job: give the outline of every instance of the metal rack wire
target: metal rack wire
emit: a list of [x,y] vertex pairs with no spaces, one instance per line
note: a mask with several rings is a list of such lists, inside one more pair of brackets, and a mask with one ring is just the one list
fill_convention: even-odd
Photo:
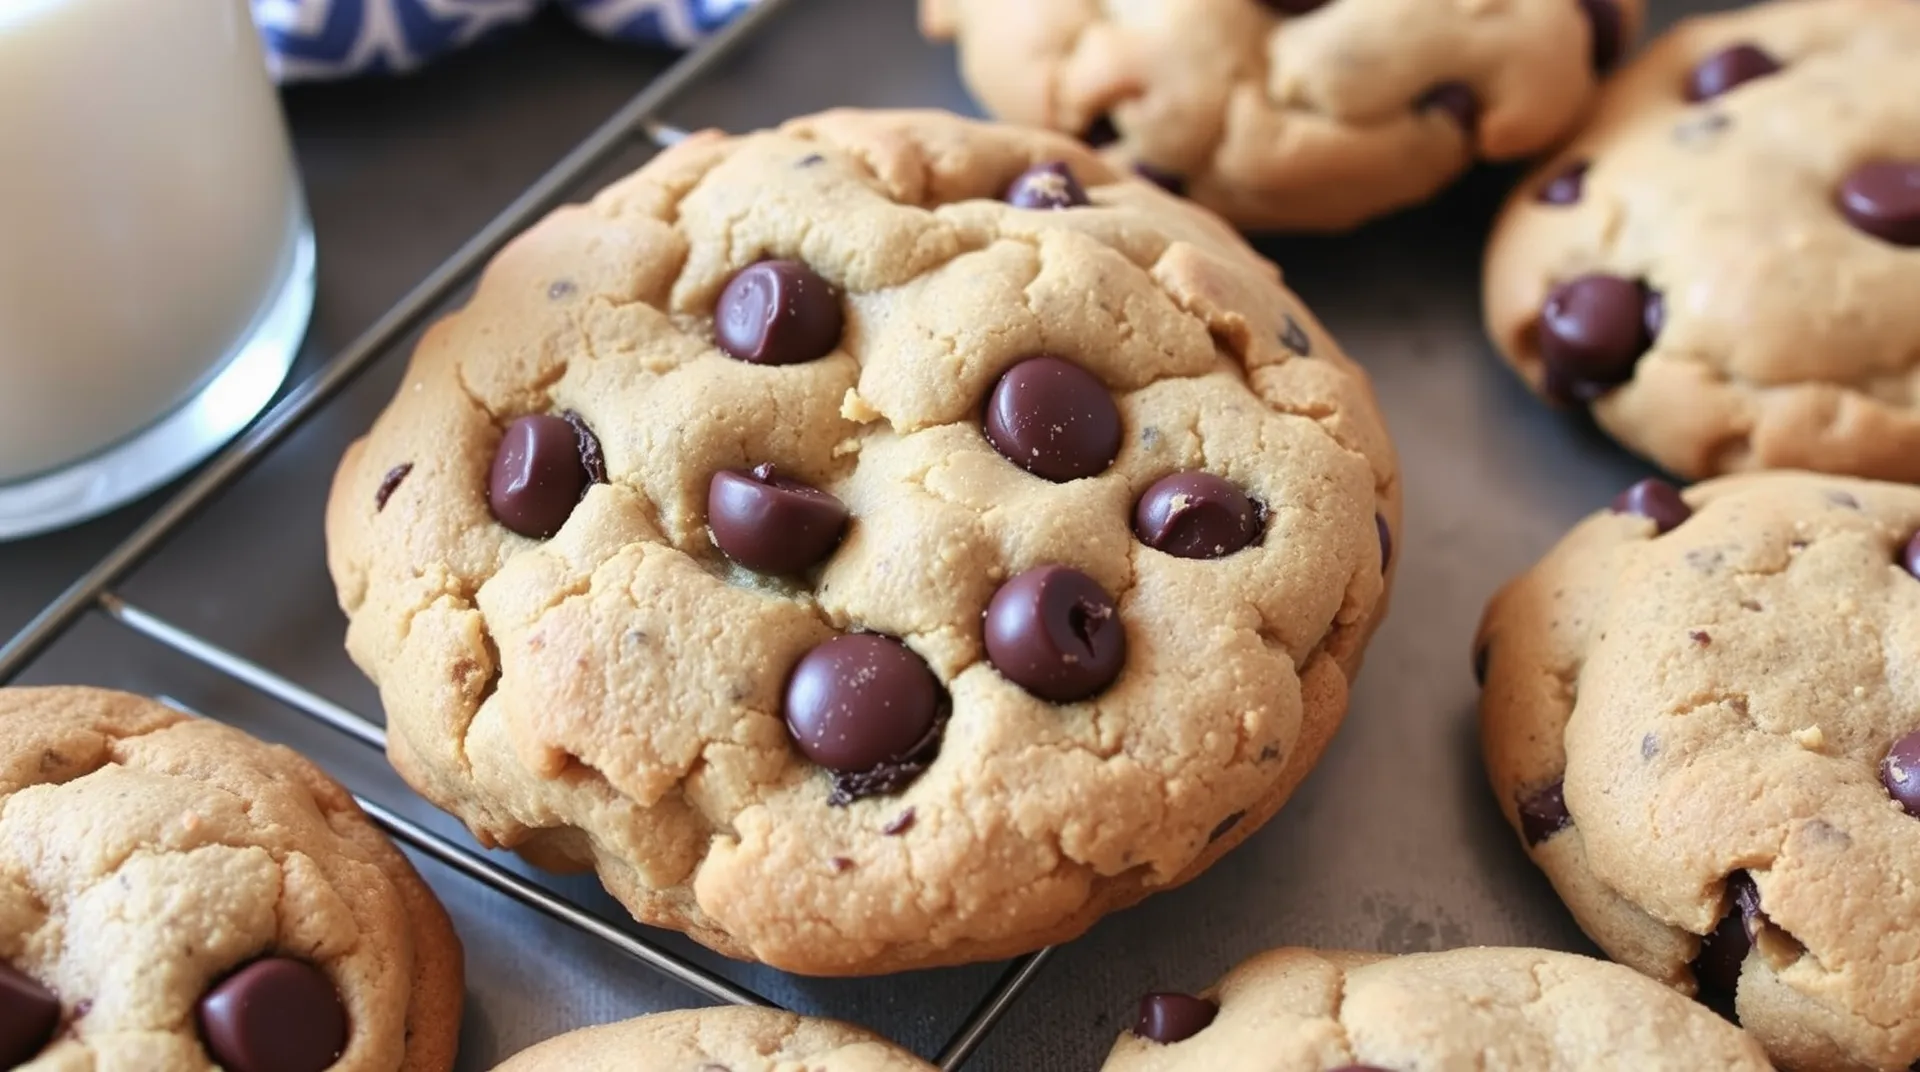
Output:
[[[14,681],[41,654],[92,611],[383,754],[387,735],[379,724],[128,602],[114,591],[188,521],[434,313],[508,241],[572,191],[592,171],[641,136],[664,148],[681,134],[658,118],[665,104],[770,21],[789,0],[760,0],[759,4],[699,48],[682,58],[598,127],[343,350],[281,400],[113,550],[0,647],[0,686]],[[470,848],[440,836],[375,801],[356,798],[368,815],[396,841],[510,899],[598,939],[658,973],[723,1004],[771,1006],[773,1002],[610,922]],[[1032,981],[1053,951],[1045,949],[1015,960],[973,1008],[934,1060],[943,1071],[961,1068]]]

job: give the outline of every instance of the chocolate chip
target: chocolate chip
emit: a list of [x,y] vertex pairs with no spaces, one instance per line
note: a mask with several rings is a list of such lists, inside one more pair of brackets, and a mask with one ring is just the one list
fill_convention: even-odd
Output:
[[832,352],[839,343],[845,321],[839,293],[810,267],[795,260],[767,260],[751,265],[734,276],[720,296],[715,319],[716,338],[721,349],[737,359],[756,364],[785,365],[813,361]]
[[569,280],[562,279],[552,282],[547,289],[547,297],[552,301],[562,300],[573,295],[577,289],[575,284]]
[[1126,632],[1113,600],[1089,575],[1058,565],[1032,568],[1007,581],[994,595],[985,614],[985,646],[990,660],[1000,673],[1032,694],[1057,703],[1076,702],[1101,692],[1120,675],[1126,656]]
[[383,511],[392,495],[411,472],[414,463],[408,462],[393,467],[383,477],[375,493],[376,513]]
[[1490,642],[1478,647],[1473,654],[1472,669],[1476,683],[1484,688],[1487,678],[1489,667],[1491,648]]
[[1220,1009],[1216,1004],[1201,998],[1179,993],[1159,992],[1146,994],[1140,1001],[1138,1019],[1133,1029],[1134,1035],[1162,1044],[1176,1043],[1191,1038],[1211,1024]]
[[1654,335],[1648,330],[1648,309],[1652,295],[1644,283],[1611,275],[1591,273],[1554,286],[1544,304],[1538,330],[1538,342],[1545,367],[1548,392],[1563,402],[1591,401],[1631,378],[1638,359],[1653,345]]
[[1070,362],[1049,355],[1026,359],[1003,373],[990,394],[984,420],[984,434],[999,453],[1033,474],[1057,483],[1100,474],[1110,466],[1119,450],[1122,435],[1119,413],[1108,389],[1092,374]]
[[1121,136],[1110,115],[1103,114],[1095,118],[1081,135],[1081,140],[1090,147],[1101,148],[1119,141]]
[[213,988],[199,1000],[198,1017],[202,1037],[216,1062],[228,1072],[320,1072],[333,1064],[347,1046],[349,1028],[347,1011],[332,981],[316,967],[301,961],[283,957],[270,957],[249,964]]
[[0,1066],[11,1068],[25,1063],[39,1053],[52,1038],[59,1023],[61,1004],[54,994],[34,979],[7,965],[0,964]]
[[1746,871],[1737,871],[1727,876],[1726,893],[1729,904],[1727,912],[1713,932],[1703,937],[1699,953],[1692,966],[1704,998],[1731,998],[1736,991],[1742,965],[1751,949],[1760,924],[1765,920],[1757,887]]
[[1579,160],[1571,163],[1545,182],[1536,192],[1535,199],[1540,203],[1559,206],[1571,205],[1579,202],[1583,196],[1584,180],[1590,166],[1589,161]]
[[1753,45],[1744,43],[1730,46],[1710,55],[1695,65],[1688,76],[1685,88],[1686,99],[1692,102],[1705,101],[1725,94],[1743,83],[1775,73],[1782,67],[1771,55]]
[[1557,780],[1520,798],[1518,808],[1524,840],[1529,847],[1537,846],[1573,824],[1565,803],[1563,780]]
[[1311,339],[1305,330],[1291,314],[1284,314],[1284,326],[1278,339],[1286,349],[1303,357],[1311,356]]
[[1393,541],[1391,532],[1383,515],[1376,513],[1376,525],[1381,558],[1381,572],[1385,573],[1392,561]]
[[1246,813],[1242,811],[1231,813],[1225,818],[1209,833],[1208,840],[1209,844],[1215,843],[1235,828],[1245,817]]
[[1900,555],[1900,563],[1906,571],[1915,576],[1920,578],[1920,532],[1916,532],[1905,544]]
[[795,167],[799,169],[807,169],[818,165],[824,163],[825,159],[823,155],[818,153],[810,153],[795,162]]
[[926,664],[897,639],[871,634],[851,634],[835,637],[811,649],[795,666],[785,687],[783,714],[790,733],[800,750],[812,761],[850,780],[836,779],[836,795],[851,799],[898,790],[921,771],[937,746],[945,700],[940,684]]
[[1892,244],[1909,247],[1920,246],[1920,161],[1884,160],[1861,165],[1848,174],[1840,186],[1838,201],[1841,211],[1856,228]]
[[1920,817],[1920,732],[1906,734],[1894,744],[1881,764],[1881,781],[1893,799],[1900,803],[1910,816]]
[[853,859],[843,856],[834,856],[829,859],[829,867],[835,874],[844,873],[852,869],[855,865]]
[[1647,478],[1635,483],[1617,496],[1610,505],[1614,513],[1635,515],[1655,521],[1657,534],[1664,535],[1688,520],[1693,512],[1676,488],[1662,480]]
[[1025,209],[1061,209],[1089,205],[1090,201],[1084,189],[1078,182],[1065,162],[1056,161],[1038,165],[1027,170],[1015,179],[1005,194],[1005,200],[1014,207]]
[[608,484],[607,469],[599,440],[579,413],[572,410],[562,412],[562,418],[574,429],[577,450],[589,484]]
[[908,807],[882,827],[882,833],[887,836],[898,836],[908,831],[914,826],[916,819],[916,812],[914,808]]
[[830,556],[843,537],[849,514],[844,504],[832,495],[804,483],[778,475],[771,464],[763,464],[750,471],[724,470],[712,474],[707,498],[708,528],[717,547],[735,562],[757,572],[776,575],[799,574]]
[[1282,14],[1297,16],[1309,13],[1325,5],[1330,0],[1261,0],[1266,6]]
[[1133,531],[1142,543],[1164,553],[1187,559],[1209,559],[1222,557],[1248,546],[1259,532],[1260,512],[1255,503],[1236,486],[1217,476],[1199,471],[1184,471],[1164,477],[1149,486],[1134,507]]
[[519,418],[507,427],[492,462],[487,501],[494,516],[509,529],[521,535],[541,539],[550,537],[561,528],[589,485],[589,475],[582,461],[575,428],[565,419],[548,415],[534,415]]
[[1438,110],[1445,113],[1470,137],[1476,129],[1479,111],[1479,105],[1471,88],[1461,82],[1452,81],[1441,83],[1431,88],[1416,101],[1416,110]]
[[1689,638],[1697,645],[1704,647],[1711,645],[1712,639],[1709,633],[1701,630],[1694,630],[1689,632]]
[[1185,179],[1173,171],[1142,162],[1134,165],[1135,174],[1177,196],[1184,196],[1186,189]]
[[1603,73],[1611,70],[1621,58],[1625,42],[1624,20],[1617,0],[1577,0],[1590,25],[1592,34],[1591,61],[1596,71]]

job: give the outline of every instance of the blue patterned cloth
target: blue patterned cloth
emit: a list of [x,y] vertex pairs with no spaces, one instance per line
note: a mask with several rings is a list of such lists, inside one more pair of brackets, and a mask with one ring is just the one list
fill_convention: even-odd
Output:
[[[475,42],[529,18],[546,0],[250,0],[275,77],[285,82],[397,73],[413,69],[437,56]],[[553,0],[583,26],[608,38],[651,45],[683,48],[696,43],[753,4],[755,0]]]

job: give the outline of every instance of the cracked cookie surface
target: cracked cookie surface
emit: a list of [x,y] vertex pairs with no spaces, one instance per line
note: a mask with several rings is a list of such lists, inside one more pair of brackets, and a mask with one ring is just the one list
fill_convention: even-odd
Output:
[[1592,121],[1561,153],[1515,191],[1490,240],[1485,265],[1485,315],[1494,343],[1535,391],[1561,404],[1590,405],[1598,424],[1628,448],[1687,480],[1756,469],[1795,468],[1902,481],[1920,480],[1920,306],[1909,299],[1920,287],[1920,18],[1920,8],[1903,0],[1791,0],[1687,20],[1652,44],[1604,89]]
[[1002,119],[1110,141],[1109,158],[1157,176],[1244,227],[1336,231],[1435,195],[1478,159],[1515,160],[1547,149],[1574,128],[1593,96],[1597,69],[1611,66],[1638,33],[1642,0],[1153,0],[1123,4],[1086,0],[921,0],[921,26],[930,37],[955,40],[966,82],[986,108]]
[[638,1068],[653,1072],[933,1072],[931,1065],[857,1027],[768,1009],[714,1008],[658,1014],[576,1031],[538,1045],[505,1062],[495,1072],[625,1072]]
[[1484,745],[1490,779],[1508,818],[1585,930],[1616,959],[1679,989],[1732,1008],[1783,1069],[1905,1069],[1920,1057],[1920,829],[1901,801],[1920,803],[1920,764],[1899,759],[1920,741],[1920,583],[1912,538],[1920,525],[1920,488],[1800,473],[1723,477],[1678,494],[1650,483],[1624,496],[1616,509],[1589,518],[1491,602],[1479,633]]
[[[0,688],[0,959],[5,962],[7,1004],[0,1016],[0,1064],[43,1072],[263,1072],[326,1068],[336,1072],[445,1072],[453,1066],[463,992],[461,948],[441,907],[401,854],[382,837],[344,789],[293,752],[135,696],[84,688]],[[344,1016],[344,1041],[336,1059],[310,1045],[325,1018]],[[48,1002],[47,1039],[28,1029],[32,1005]]]
[[[549,867],[591,867],[638,919],[684,930],[719,951],[813,974],[852,974],[1003,957],[1077,935],[1104,913],[1192,877],[1271,816],[1314,762],[1343,715],[1364,644],[1383,613],[1400,502],[1395,462],[1367,382],[1264,262],[1212,215],[1119,174],[1070,139],[931,113],[835,112],[748,136],[698,135],[584,205],[561,209],[502,251],[468,306],[427,333],[391,406],[342,462],[328,508],[329,555],[356,660],[380,685],[399,771],[486,839]],[[489,483],[489,469],[564,477],[560,521],[549,540],[517,535],[490,513],[490,495],[531,496]],[[508,434],[522,419],[567,413],[605,474],[568,462],[563,422]],[[1178,473],[1196,482],[1166,491],[1136,519],[1136,501]]]
[[1104,1072],[1410,1072],[1417,1069],[1475,1069],[1481,1072],[1596,1072],[1624,1068],[1686,1072],[1707,1068],[1727,1072],[1769,1072],[1758,1046],[1705,1008],[1618,965],[1565,953],[1527,949],[1479,948],[1399,956],[1293,949],[1269,951],[1242,964],[1197,999],[1198,1015],[1169,1016],[1149,1003],[1197,1002],[1183,995],[1148,996],[1140,1026],[1118,1039]]

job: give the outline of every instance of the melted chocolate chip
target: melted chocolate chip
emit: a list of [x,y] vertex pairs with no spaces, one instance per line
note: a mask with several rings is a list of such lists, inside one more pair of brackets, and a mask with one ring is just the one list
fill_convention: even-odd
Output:
[[1920,817],[1920,731],[1906,735],[1895,742],[1881,764],[1880,773],[1883,784],[1892,798],[1897,801],[1910,816]]
[[1611,510],[1616,513],[1640,516],[1655,521],[1657,535],[1664,535],[1688,520],[1693,512],[1676,487],[1659,479],[1648,478],[1635,483],[1617,496],[1611,504]]
[[589,484],[608,484],[607,470],[600,442],[582,416],[572,409],[562,412],[562,417],[574,430],[579,457]]
[[581,459],[576,430],[566,419],[547,415],[535,415],[518,418],[506,429],[493,460],[488,487],[488,504],[494,516],[507,528],[523,536],[544,540],[560,530],[589,485],[589,475]]
[[1557,780],[1522,797],[1517,803],[1524,839],[1529,847],[1537,846],[1573,824],[1565,803],[1563,780]]
[[1770,55],[1752,44],[1737,44],[1713,53],[1698,63],[1690,72],[1685,87],[1686,98],[1693,102],[1705,101],[1722,95],[1744,83],[1777,72],[1782,65]]
[[830,639],[809,651],[794,668],[785,687],[783,714],[791,736],[808,759],[836,773],[834,803],[896,791],[922,772],[937,746],[946,699],[938,681],[920,658],[896,639],[872,634],[847,634]]
[[709,530],[716,545],[731,559],[756,572],[777,575],[801,574],[830,555],[842,539],[849,515],[846,506],[832,495],[804,483],[779,476],[771,464],[762,464],[751,471],[725,470],[715,473],[710,480],[707,504]]
[[1302,357],[1311,356],[1311,339],[1305,330],[1291,314],[1284,314],[1284,326],[1278,339],[1286,349]]
[[1471,88],[1463,83],[1450,81],[1441,83],[1431,88],[1416,101],[1416,110],[1438,110],[1448,115],[1462,131],[1471,137],[1477,126],[1479,107],[1476,97]]
[[1219,823],[1210,833],[1208,839],[1209,844],[1215,843],[1239,825],[1246,815],[1243,810],[1229,815]]
[[795,260],[770,260],[756,263],[736,274],[721,294],[714,321],[718,345],[732,357],[755,364],[784,365],[813,361],[832,352],[839,343],[845,322],[839,292],[808,266]]
[[1585,178],[1591,164],[1587,161],[1580,160],[1572,162],[1545,182],[1536,193],[1536,200],[1540,203],[1559,206],[1578,204],[1583,195]]
[[1000,673],[1033,695],[1057,703],[1076,702],[1101,692],[1119,676],[1126,658],[1126,632],[1114,601],[1090,576],[1065,566],[1040,566],[1017,575],[997,590],[985,614],[985,646],[990,660]]
[[898,836],[907,832],[914,826],[916,819],[916,812],[914,808],[908,807],[882,827],[882,833],[887,836]]
[[1704,1000],[1731,999],[1736,992],[1742,965],[1751,950],[1760,924],[1765,920],[1757,887],[1746,871],[1736,871],[1728,876],[1726,883],[1728,911],[1713,932],[1703,937],[1699,953],[1692,966]]
[[61,1004],[54,994],[34,979],[7,965],[0,964],[0,1065],[9,1068],[26,1063],[42,1050],[52,1038],[59,1024]]
[[1563,402],[1590,402],[1630,379],[1638,360],[1654,343],[1654,332],[1650,331],[1648,310],[1653,296],[1643,283],[1611,275],[1590,273],[1553,287],[1544,303],[1538,329],[1538,342],[1544,364],[1548,393]]
[[1120,449],[1122,433],[1119,412],[1105,385],[1082,367],[1056,357],[1040,356],[1024,360],[1003,373],[990,394],[983,424],[987,440],[1008,460],[1045,479],[1059,483],[1095,475],[1108,469]]
[[375,492],[376,513],[383,511],[392,495],[411,472],[414,463],[408,462],[393,467],[383,477]]
[[1591,60],[1596,71],[1603,73],[1611,70],[1621,58],[1625,41],[1624,18],[1616,0],[1578,0],[1580,7],[1588,19],[1592,34]]
[[1699,646],[1704,647],[1710,646],[1712,642],[1711,636],[1708,632],[1701,630],[1693,630],[1689,632],[1689,637],[1692,642]]
[[1865,164],[1851,171],[1841,183],[1837,200],[1842,213],[1859,230],[1889,243],[1905,247],[1920,246],[1920,161],[1885,160]]
[[1006,192],[1005,200],[1014,207],[1025,209],[1062,209],[1089,205],[1090,201],[1084,189],[1075,178],[1065,162],[1056,161],[1038,165],[1024,172],[1014,180]]
[[1162,1044],[1172,1044],[1191,1038],[1211,1024],[1220,1009],[1215,1003],[1190,995],[1168,992],[1146,994],[1140,1001],[1138,1018],[1133,1030],[1134,1035]]
[[1910,574],[1920,578],[1920,532],[1916,532],[1905,544],[1900,553],[1899,559],[1901,566]]
[[204,1042],[219,1065],[228,1072],[320,1072],[332,1065],[346,1048],[349,1032],[348,1013],[332,981],[315,966],[290,958],[272,957],[253,962],[221,982],[200,999],[197,1017]]
[[1135,506],[1133,528],[1141,543],[1167,554],[1190,559],[1220,558],[1248,546],[1258,534],[1261,517],[1257,505],[1236,486],[1210,473],[1187,471],[1169,475],[1151,484]]

